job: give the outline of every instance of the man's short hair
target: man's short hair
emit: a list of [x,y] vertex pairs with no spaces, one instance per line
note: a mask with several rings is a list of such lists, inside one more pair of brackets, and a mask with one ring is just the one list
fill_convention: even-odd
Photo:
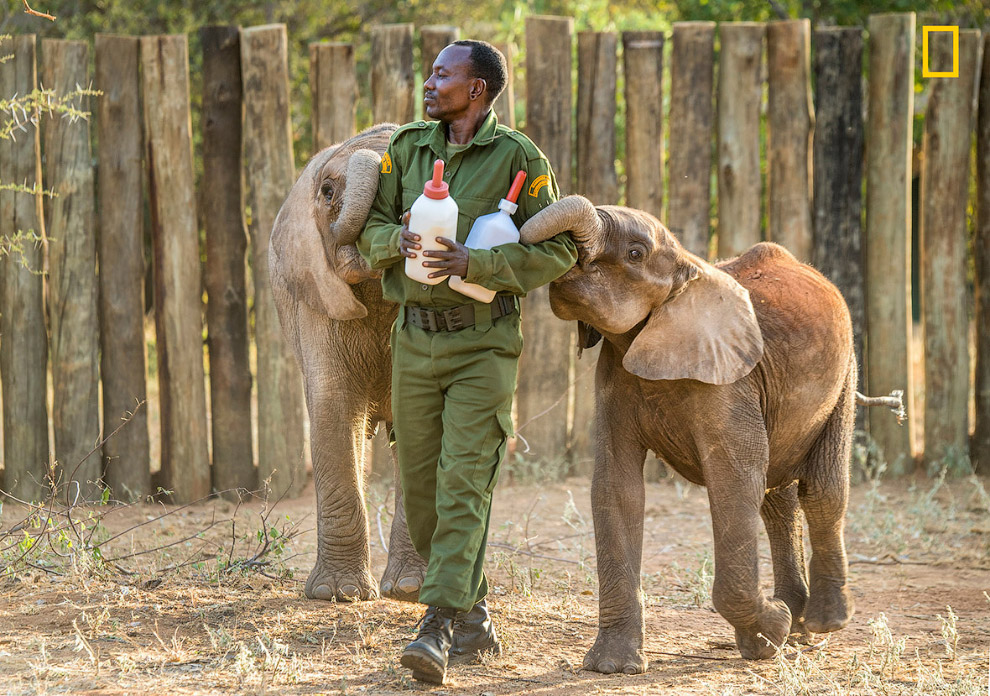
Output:
[[506,85],[508,73],[506,60],[503,54],[490,43],[479,40],[457,40],[452,45],[466,46],[471,49],[470,57],[476,77],[485,80],[488,94],[488,105],[492,104],[501,93]]

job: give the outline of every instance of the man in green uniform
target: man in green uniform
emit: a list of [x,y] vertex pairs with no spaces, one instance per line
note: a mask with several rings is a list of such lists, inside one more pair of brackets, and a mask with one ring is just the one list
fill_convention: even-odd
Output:
[[[438,121],[409,123],[395,131],[382,162],[378,192],[357,248],[373,268],[383,270],[384,297],[402,305],[390,337],[393,358],[392,397],[393,423],[409,533],[416,549],[429,563],[419,598],[427,607],[417,639],[403,650],[402,664],[413,669],[414,678],[443,684],[449,657],[501,650],[484,602],[488,587],[483,569],[492,496],[507,439],[512,433],[510,413],[522,343],[517,297],[562,275],[577,261],[576,247],[567,233],[538,244],[506,244],[490,250],[467,249],[463,244],[476,217],[496,211],[518,170],[528,175],[513,220],[518,226],[558,198],[558,187],[546,156],[525,136],[498,123],[491,106],[505,85],[507,73],[504,56],[484,41],[458,41],[441,51],[424,86],[425,113]],[[446,251],[421,251],[419,236],[408,230],[408,211],[432,173],[437,158],[446,162],[444,179],[459,210],[456,240],[443,240]],[[422,253],[433,277],[455,275],[498,292],[491,305],[475,301],[451,289],[446,282],[435,285],[421,284],[404,275],[404,259]]]

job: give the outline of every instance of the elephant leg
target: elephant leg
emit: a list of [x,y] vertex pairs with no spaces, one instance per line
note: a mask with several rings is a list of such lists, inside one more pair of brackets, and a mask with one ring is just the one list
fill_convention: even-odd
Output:
[[853,374],[828,421],[822,434],[809,454],[799,486],[799,496],[808,524],[812,553],[810,561],[810,596],[805,615],[805,624],[810,631],[818,633],[835,631],[845,626],[853,615],[854,603],[847,585],[848,564],[844,544],[844,521],[849,491],[849,469],[854,421],[854,390],[855,378]]
[[378,585],[371,574],[368,524],[363,487],[364,463],[364,441],[368,412],[367,397],[344,384],[340,376],[342,371],[332,357],[335,344],[327,320],[300,304],[303,313],[299,318],[301,354],[306,399],[311,428],[311,445],[317,506],[317,559],[305,586],[305,593],[310,598],[328,600],[349,600],[372,599],[378,597]]
[[[399,475],[395,447],[391,446],[391,452],[394,468],[394,488],[396,497],[394,514],[390,532],[388,562],[380,583],[382,596],[402,601],[416,602],[425,576],[427,565],[426,561],[415,551],[407,529],[403,495]],[[386,426],[391,431],[391,422]]]
[[769,454],[764,434],[759,451],[740,456],[727,449],[716,447],[712,457],[704,465],[705,480],[708,488],[714,535],[715,571],[712,598],[716,609],[734,627],[737,646],[745,659],[763,659],[771,657],[786,640],[791,626],[791,613],[784,599],[765,597],[759,586],[758,553],[758,536],[765,489],[765,463]]
[[770,543],[774,577],[774,597],[784,601],[791,613],[790,641],[807,642],[809,637],[803,618],[809,594],[804,555],[803,532],[800,515],[797,486],[791,485],[785,488],[767,492],[760,510]]
[[[645,493],[643,470],[646,452],[644,448],[632,443],[632,438],[607,432],[604,438],[599,437],[592,483],[592,502],[599,580],[599,632],[594,645],[585,656],[582,668],[604,673],[622,672],[632,674],[644,672],[647,666],[644,648],[643,604],[641,586],[641,570]],[[596,422],[596,429],[602,431],[602,422]]]

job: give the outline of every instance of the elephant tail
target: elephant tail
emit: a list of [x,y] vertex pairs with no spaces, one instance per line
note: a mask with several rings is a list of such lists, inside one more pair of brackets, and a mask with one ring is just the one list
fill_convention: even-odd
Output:
[[878,397],[869,397],[857,392],[855,396],[857,405],[866,407],[883,406],[890,408],[896,417],[899,424],[901,424],[907,419],[907,415],[903,401],[903,390],[894,390],[888,396]]

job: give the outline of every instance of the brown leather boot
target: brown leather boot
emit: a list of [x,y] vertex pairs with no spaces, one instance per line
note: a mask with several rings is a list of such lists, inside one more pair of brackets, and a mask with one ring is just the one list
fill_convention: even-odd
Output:
[[413,678],[418,680],[441,685],[444,683],[449,653],[453,638],[453,625],[458,610],[444,607],[429,606],[425,613],[416,639],[404,648],[400,661],[401,665],[411,669]]
[[453,631],[453,642],[449,653],[451,661],[460,663],[478,660],[482,653],[488,652],[497,656],[501,654],[501,646],[488,611],[486,602],[483,598],[469,611],[458,614],[454,622]]

